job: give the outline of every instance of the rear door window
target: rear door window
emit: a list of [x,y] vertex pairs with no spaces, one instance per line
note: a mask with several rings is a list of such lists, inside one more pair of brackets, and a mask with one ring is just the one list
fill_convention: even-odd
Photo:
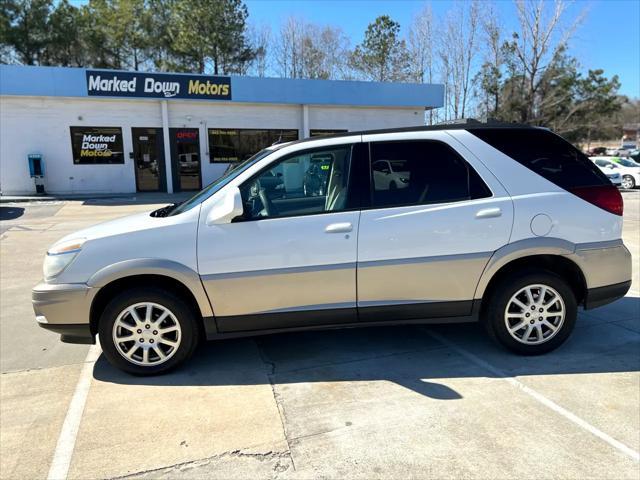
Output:
[[468,130],[474,135],[521,164],[551,182],[567,190],[575,188],[606,185],[610,183],[605,175],[585,155],[572,145],[557,135],[547,130],[532,128],[483,128]]
[[453,202],[492,196],[490,190],[469,164],[449,146],[440,141],[406,141],[375,142],[370,144],[371,162],[372,208],[386,207]]

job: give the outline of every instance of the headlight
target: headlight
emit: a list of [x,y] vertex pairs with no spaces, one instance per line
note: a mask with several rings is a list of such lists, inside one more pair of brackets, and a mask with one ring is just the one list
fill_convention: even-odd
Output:
[[43,266],[43,271],[45,279],[52,279],[58,275],[68,266],[81,250],[82,246],[86,239],[74,239],[68,241],[62,242],[55,245],[47,252]]

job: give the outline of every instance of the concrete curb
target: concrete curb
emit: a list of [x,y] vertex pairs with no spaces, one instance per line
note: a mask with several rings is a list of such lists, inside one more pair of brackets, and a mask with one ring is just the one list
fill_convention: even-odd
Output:
[[112,194],[72,195],[21,195],[9,196],[11,195],[0,196],[0,204],[9,203],[15,203],[65,201],[87,201],[110,200],[127,200],[133,203],[141,202],[154,203],[173,203],[185,200],[197,192],[182,192],[173,194],[149,192],[135,192],[137,193],[117,194]]
[[72,195],[48,196],[44,195],[42,196],[0,196],[0,203],[12,203],[35,202],[65,201],[76,200],[108,199],[111,198],[129,198],[134,199],[136,195],[109,195],[105,196],[87,195],[78,196]]

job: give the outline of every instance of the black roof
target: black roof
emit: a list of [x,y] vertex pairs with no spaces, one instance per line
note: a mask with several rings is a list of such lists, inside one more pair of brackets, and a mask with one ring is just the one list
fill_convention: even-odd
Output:
[[287,144],[295,144],[309,142],[315,140],[323,139],[338,138],[356,135],[413,132],[448,130],[465,130],[488,129],[532,129],[539,128],[524,124],[502,122],[490,120],[484,123],[474,119],[465,119],[457,121],[428,126],[418,126],[371,130],[354,131],[311,137],[290,142]]

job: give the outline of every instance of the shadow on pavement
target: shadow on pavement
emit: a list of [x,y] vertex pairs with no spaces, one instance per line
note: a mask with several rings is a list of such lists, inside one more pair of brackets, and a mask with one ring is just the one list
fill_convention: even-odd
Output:
[[25,209],[21,207],[13,207],[15,206],[8,207],[0,206],[0,221],[5,220],[13,220],[20,217],[25,213]]
[[549,375],[640,371],[640,315],[632,319],[627,313],[640,310],[640,298],[625,297],[614,304],[625,313],[622,325],[614,324],[615,318],[594,322],[592,317],[579,318],[571,338],[559,349],[543,356],[523,357],[507,352],[489,339],[479,324],[428,326],[377,327],[279,334],[245,339],[234,339],[209,342],[201,347],[187,364],[172,373],[153,377],[135,377],[114,369],[102,355],[94,367],[94,378],[102,381],[128,385],[197,386],[276,384],[319,382],[360,382],[383,381],[393,382],[427,397],[443,400],[462,399],[459,393],[442,384],[439,379],[479,377],[495,377],[493,373],[471,362],[430,335],[430,331],[489,363],[509,376]]
[[196,192],[183,192],[171,194],[154,192],[152,193],[137,193],[126,196],[118,196],[107,198],[93,198],[84,200],[82,205],[103,206],[115,206],[138,205],[167,205],[184,201],[192,197]]

